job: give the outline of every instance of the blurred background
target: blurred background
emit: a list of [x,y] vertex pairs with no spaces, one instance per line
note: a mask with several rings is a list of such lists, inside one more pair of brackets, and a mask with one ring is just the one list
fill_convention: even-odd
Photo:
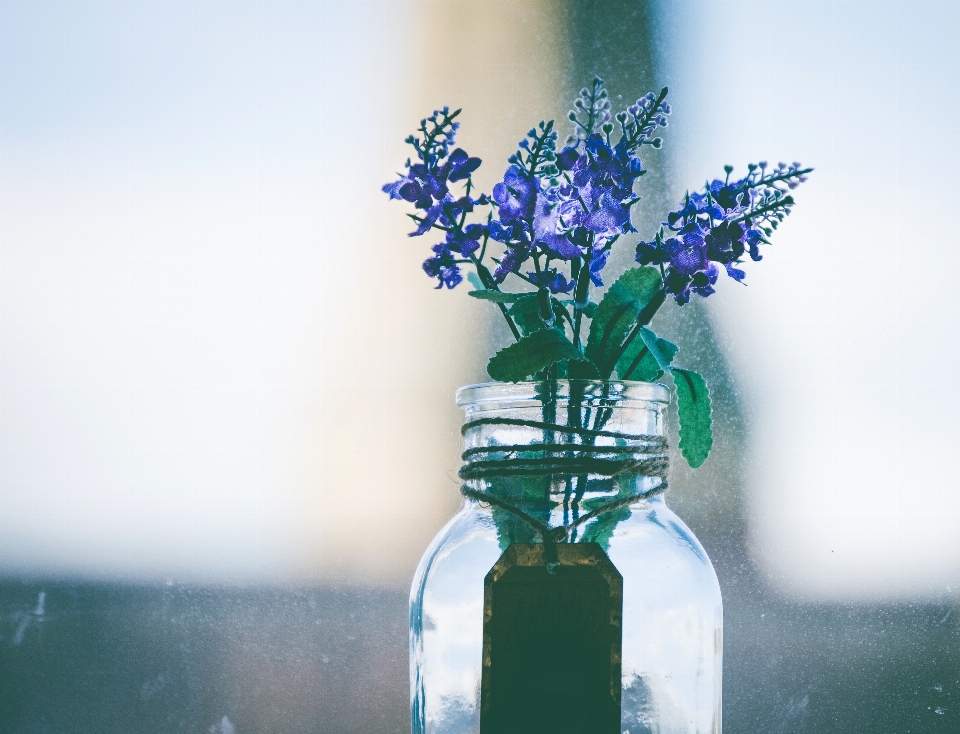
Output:
[[[697,473],[674,461],[669,501],[705,544],[720,577],[725,603],[724,731],[729,732],[960,732],[960,468],[953,460],[960,435],[960,307],[952,294],[960,141],[960,5],[954,2],[691,2],[640,0],[395,0],[391,2],[0,2],[0,734],[54,732],[407,732],[406,597],[415,565],[430,539],[459,506],[457,386],[484,380],[484,359],[506,339],[489,308],[457,291],[434,291],[419,267],[430,243],[406,237],[410,221],[379,191],[408,157],[402,141],[424,115],[443,104],[464,108],[460,144],[485,160],[477,180],[489,191],[517,140],[539,119],[564,119],[574,94],[597,73],[607,80],[615,107],[668,84],[674,111],[663,151],[649,154],[638,228],[646,237],[682,195],[732,164],[795,159],[817,168],[761,263],[748,265],[747,288],[722,280],[716,297],[663,311],[656,326],[712,384],[717,427],[714,454]],[[632,262],[628,247],[610,271]]]

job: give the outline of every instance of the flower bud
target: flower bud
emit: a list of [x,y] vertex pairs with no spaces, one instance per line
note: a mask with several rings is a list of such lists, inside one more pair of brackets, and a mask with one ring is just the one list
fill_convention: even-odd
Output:
[[546,327],[549,328],[553,326],[555,322],[555,315],[553,311],[550,292],[547,288],[541,287],[537,293],[537,297],[540,317]]

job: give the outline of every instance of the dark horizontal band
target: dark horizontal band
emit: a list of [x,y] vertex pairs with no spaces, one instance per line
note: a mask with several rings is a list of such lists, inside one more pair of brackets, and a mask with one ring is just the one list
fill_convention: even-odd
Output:
[[664,455],[637,457],[633,456],[626,459],[606,459],[583,455],[571,457],[561,457],[555,456],[541,457],[479,460],[466,463],[459,471],[459,476],[463,479],[474,479],[492,477],[521,476],[543,476],[554,474],[577,476],[590,474],[611,477],[627,473],[664,478],[668,467],[668,458]]
[[[634,444],[622,446],[598,446],[587,444],[533,443],[529,444],[501,445],[480,446],[467,449],[461,454],[461,459],[466,462],[476,455],[503,453],[507,454],[528,453],[556,454],[562,457],[587,453],[598,454],[610,454],[633,455],[658,452],[663,448],[660,444],[651,443],[647,446]],[[647,447],[652,451],[646,452]]]

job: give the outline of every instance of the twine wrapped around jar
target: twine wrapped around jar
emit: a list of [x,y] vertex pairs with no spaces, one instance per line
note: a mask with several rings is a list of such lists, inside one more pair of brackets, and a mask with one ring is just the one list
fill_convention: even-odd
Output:
[[[557,526],[548,525],[501,496],[463,484],[460,491],[466,497],[501,508],[533,528],[548,545],[563,541],[573,529],[599,516],[663,493],[668,487],[666,476],[668,468],[667,441],[662,435],[634,434],[506,417],[491,417],[472,420],[462,425],[461,432],[465,437],[471,430],[492,425],[517,426],[542,430],[548,437],[559,433],[570,438],[570,442],[560,443],[554,441],[522,444],[477,446],[466,449],[461,456],[464,463],[457,474],[465,481],[507,477],[548,477],[556,475],[585,478],[589,475],[610,478],[626,475],[656,478],[660,481],[653,487],[644,491],[613,498],[570,522]],[[597,438],[612,439],[616,443],[596,445]]]

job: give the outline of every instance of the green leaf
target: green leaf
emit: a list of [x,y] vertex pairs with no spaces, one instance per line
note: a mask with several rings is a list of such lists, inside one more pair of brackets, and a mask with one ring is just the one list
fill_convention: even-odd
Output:
[[[561,331],[551,328],[534,332],[498,352],[488,363],[487,370],[492,379],[507,382],[519,382],[556,363],[563,361],[586,362],[584,355],[573,345]],[[596,376],[596,368],[592,366],[592,376]]]
[[467,274],[467,280],[475,289],[480,290],[485,290],[486,286],[481,279],[477,273],[473,271],[469,271]]
[[697,468],[704,463],[712,447],[711,408],[709,392],[704,378],[695,371],[671,367],[678,398],[678,413],[680,428],[679,432],[680,438],[679,447],[682,454],[692,468]]
[[543,323],[539,315],[539,307],[536,294],[526,294],[510,307],[509,314],[514,320],[523,335],[527,336],[543,328]]
[[677,346],[666,340],[658,337],[652,330],[645,328],[641,328],[640,333],[640,339],[648,349],[656,361],[661,370],[668,370],[678,350]]
[[[509,312],[523,335],[529,335],[544,328],[543,321],[540,316],[537,294],[521,294],[514,305],[510,307]],[[557,325],[561,324],[567,313],[558,300],[551,299]]]
[[609,542],[619,523],[630,518],[632,513],[629,507],[618,509],[600,515],[587,526],[581,542],[596,542],[605,550],[609,550]]
[[621,357],[617,364],[617,374],[620,379],[652,382],[661,378],[672,362],[678,350],[677,346],[665,339],[657,337],[655,333],[648,329],[644,328],[640,330],[640,338],[633,341]]
[[469,291],[468,295],[478,299],[502,303],[512,303],[529,294],[513,293],[507,293],[499,291],[486,289],[478,289],[480,290]]
[[639,313],[654,297],[661,290],[662,280],[659,271],[651,267],[638,267],[626,271],[617,281],[612,284],[598,306],[593,316],[587,347],[586,354],[600,369],[602,373],[608,374],[613,365],[612,363],[625,337],[633,326]]

